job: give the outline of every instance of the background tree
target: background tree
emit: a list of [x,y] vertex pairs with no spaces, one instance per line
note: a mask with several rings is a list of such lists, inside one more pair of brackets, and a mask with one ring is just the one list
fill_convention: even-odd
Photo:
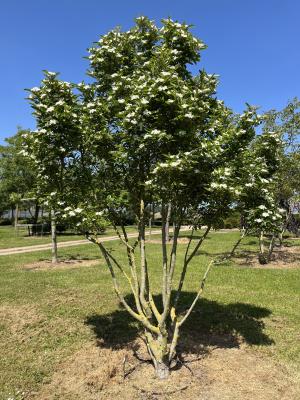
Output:
[[[61,215],[70,216],[87,237],[98,246],[110,271],[115,291],[122,305],[144,328],[147,347],[158,376],[163,379],[168,376],[171,363],[175,360],[180,328],[189,316],[202,292],[212,260],[199,284],[199,290],[192,304],[186,305],[181,300],[181,293],[189,265],[211,228],[227,215],[233,202],[241,195],[240,180],[236,180],[236,173],[255,136],[255,127],[259,121],[254,109],[249,108],[238,118],[216,98],[217,77],[202,71],[194,77],[189,70],[189,65],[200,61],[200,50],[205,48],[204,42],[192,36],[189,25],[163,19],[161,29],[146,17],[140,17],[133,28],[126,32],[116,29],[103,36],[89,50],[91,84],[81,84],[77,86],[79,94],[75,95],[71,85],[58,81],[56,74],[47,73],[40,88],[31,89],[31,101],[38,121],[38,131],[32,135],[30,151],[34,158],[41,178],[46,180],[45,192],[57,210],[61,207]],[[147,257],[145,234],[147,218],[146,210],[154,200],[162,215],[161,243],[162,261],[160,272],[155,268],[150,268],[151,262]],[[98,234],[106,220],[113,225],[127,253],[128,265],[121,264],[99,239]],[[178,236],[183,223],[189,223],[195,231],[201,225],[207,225],[207,229],[200,239],[191,234],[183,262],[176,280]],[[133,242],[128,239],[124,220],[129,211],[136,216],[139,234],[137,241]],[[161,304],[153,298],[153,273],[161,276]],[[171,245],[167,246],[166,228],[170,218],[175,225]],[[130,305],[123,293],[130,288],[135,304]],[[57,190],[57,180],[61,179],[62,185]],[[57,88],[54,98],[52,88]]]
[[[68,196],[68,188],[72,187],[71,182],[72,169],[78,156],[82,159],[78,126],[79,122],[77,99],[76,95],[72,91],[72,86],[70,83],[61,81],[57,79],[57,74],[52,72],[45,72],[45,77],[40,88],[36,87],[32,89],[29,98],[33,108],[38,130],[32,135],[23,135],[27,148],[35,165],[37,181],[36,190],[37,196],[50,208],[51,220],[52,254],[52,262],[56,264],[58,260],[57,251],[56,227],[57,213],[57,209],[64,207],[66,197]],[[73,191],[72,197],[75,197],[76,191],[80,190],[81,185]]]
[[[36,173],[33,165],[30,159],[28,158],[23,146],[24,136],[28,135],[31,131],[22,129],[18,129],[18,132],[12,137],[5,139],[6,145],[0,145],[0,188],[2,208],[4,210],[18,208],[20,204],[20,200],[26,197],[32,197],[33,190],[36,180]],[[35,202],[35,210],[33,224],[37,221],[39,205],[37,199]],[[18,212],[14,212],[14,214],[16,221]]]
[[295,213],[299,213],[300,175],[300,155],[299,151],[300,119],[300,102],[296,97],[293,100],[289,101],[286,107],[280,111],[272,110],[264,114],[264,123],[263,130],[268,131],[272,131],[280,137],[283,143],[280,154],[280,165],[278,173],[278,177],[276,191],[276,197],[280,207],[285,210],[280,236],[282,241],[282,236],[285,230],[287,229],[297,234],[299,227],[299,220],[296,219]]

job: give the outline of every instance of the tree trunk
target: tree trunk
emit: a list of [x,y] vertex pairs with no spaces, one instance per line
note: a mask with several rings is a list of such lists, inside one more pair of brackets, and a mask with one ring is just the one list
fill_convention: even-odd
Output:
[[57,248],[57,244],[56,225],[56,221],[54,211],[55,210],[51,210],[51,231],[52,249],[52,263],[54,264],[58,262]]
[[[172,247],[168,258],[165,234],[166,233],[165,224],[169,206],[162,204],[162,240],[163,262],[163,278],[162,291],[163,307],[160,313],[151,292],[151,284],[148,273],[145,246],[145,234],[144,203],[141,199],[141,207],[139,229],[139,241],[132,246],[128,239],[125,229],[122,227],[123,235],[114,227],[121,241],[126,247],[130,271],[130,275],[124,270],[122,265],[116,260],[111,252],[105,248],[101,241],[96,237],[86,234],[87,239],[98,245],[112,278],[113,287],[120,302],[133,318],[137,320],[144,328],[144,339],[158,379],[167,379],[170,374],[170,367],[176,359],[176,349],[179,338],[179,332],[182,325],[192,312],[203,291],[206,279],[210,269],[215,261],[211,260],[201,281],[199,289],[193,301],[183,314],[177,315],[177,302],[172,302],[172,286],[176,263],[177,242],[181,225],[181,215],[176,216],[176,209],[173,209],[175,224]],[[129,283],[135,302],[135,309],[128,303],[122,292],[116,273],[116,268]],[[180,293],[185,276],[186,267],[195,255],[210,229],[209,226],[190,254],[186,252],[184,266],[185,270],[181,277],[181,283],[178,290]],[[134,250],[138,243],[140,243],[140,274],[137,273]]]
[[168,356],[168,341],[167,337],[168,335],[166,330],[165,333],[160,333],[157,338],[153,338],[152,334],[150,332],[146,332],[145,337],[146,335],[146,341],[149,353],[152,359],[155,369],[156,374],[159,379],[165,379],[169,377],[170,371],[170,364]]
[[168,242],[170,241],[170,237],[169,233],[170,225],[171,209],[171,203],[168,203],[167,213],[165,227],[165,236],[166,242]]
[[259,257],[259,263],[263,265],[266,264],[267,264],[267,259],[264,253],[265,253],[264,246],[264,235],[263,231],[260,232],[259,243],[260,253],[258,259]]
[[17,230],[18,219],[19,213],[19,204],[17,203],[15,207],[15,217],[14,221],[15,233]]
[[273,234],[271,239],[268,252],[267,261],[270,262],[271,260],[272,255],[275,245],[275,234]]
[[149,237],[148,235],[149,240],[151,240],[152,228],[152,216],[150,213],[149,222]]
[[280,249],[281,248],[283,244],[283,236],[284,232],[282,231],[278,234],[279,244]]
[[160,379],[166,379],[169,377],[170,373],[170,368],[168,364],[166,363],[161,362],[157,362],[155,366],[155,368],[156,376]]
[[33,221],[34,224],[37,224],[38,220],[39,213],[40,209],[40,207],[37,201],[35,204],[35,211]]
[[237,248],[243,239],[246,235],[248,230],[243,228],[242,233],[239,239],[234,246],[230,254],[230,257],[233,257]]

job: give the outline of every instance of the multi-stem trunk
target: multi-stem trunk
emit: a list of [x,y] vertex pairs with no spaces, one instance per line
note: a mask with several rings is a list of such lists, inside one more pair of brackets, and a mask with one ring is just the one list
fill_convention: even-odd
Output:
[[267,261],[270,262],[273,252],[275,245],[275,238],[276,238],[275,234],[273,234],[271,239],[268,251]]
[[259,263],[263,265],[269,263],[271,259],[272,254],[274,249],[275,243],[275,237],[276,239],[275,233],[273,233],[271,238],[268,250],[265,253],[264,236],[264,232],[262,231],[260,232],[259,241]]
[[164,379],[168,378],[170,371],[170,363],[168,355],[169,350],[168,337],[167,332],[160,332],[155,338],[150,332],[146,332],[145,335],[146,342],[149,354],[152,360],[155,369],[156,375],[159,379]]
[[[163,380],[169,376],[171,363],[177,358],[176,348],[179,338],[179,332],[182,325],[192,312],[203,290],[206,277],[213,262],[211,262],[200,284],[200,288],[191,305],[182,313],[178,314],[177,305],[188,264],[197,252],[203,240],[209,232],[209,227],[198,241],[189,255],[190,242],[185,256],[184,267],[184,272],[181,276],[180,284],[178,288],[178,295],[176,299],[172,299],[173,278],[176,266],[177,244],[182,219],[179,211],[178,217],[174,211],[175,224],[170,253],[168,251],[166,237],[165,223],[167,219],[167,207],[164,208],[163,216],[162,233],[163,266],[162,273],[163,278],[162,291],[163,304],[160,311],[152,294],[146,255],[145,228],[144,212],[145,206],[142,200],[140,206],[141,217],[139,223],[139,233],[138,240],[134,244],[130,243],[124,226],[122,226],[122,232],[114,225],[116,232],[127,251],[128,266],[124,267],[103,244],[100,238],[91,237],[87,233],[87,238],[98,245],[107,265],[111,275],[114,289],[121,303],[131,316],[137,320],[144,329],[147,348],[158,378]],[[122,275],[128,283],[133,295],[134,305],[130,304],[122,293],[119,281],[118,274]],[[135,250],[140,244],[140,265],[137,269]]]

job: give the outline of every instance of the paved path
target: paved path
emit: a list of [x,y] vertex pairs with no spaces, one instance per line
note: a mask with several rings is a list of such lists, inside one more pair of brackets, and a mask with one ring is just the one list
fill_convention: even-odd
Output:
[[[46,250],[51,250],[51,243],[48,244],[45,244],[29,246],[12,248],[0,249],[0,256],[10,255],[24,253],[28,253]],[[59,249],[60,248],[75,246],[90,244],[91,242],[85,239],[81,240],[77,240],[62,242],[57,243]],[[111,241],[115,240],[119,240],[119,236],[113,235],[115,236],[109,236],[101,238],[101,242]],[[133,238],[138,236],[138,233],[128,233],[128,238]],[[151,234],[160,234],[162,230],[154,230]],[[181,231],[185,231],[190,229],[187,227],[181,228]]]

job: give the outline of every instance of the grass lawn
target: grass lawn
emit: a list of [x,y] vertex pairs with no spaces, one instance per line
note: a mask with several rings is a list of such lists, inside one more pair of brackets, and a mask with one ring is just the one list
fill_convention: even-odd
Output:
[[[32,270],[22,269],[22,265],[50,257],[50,252],[31,253],[0,257],[0,399],[30,399],[42,386],[51,381],[54,370],[68,357],[96,339],[117,346],[132,340],[137,336],[138,329],[136,324],[119,305],[113,292],[110,276],[96,246],[63,248],[59,252],[62,257],[99,258],[99,264],[63,269]],[[265,357],[270,357],[294,371],[300,371],[300,269],[262,269],[239,266],[229,261],[214,268],[210,273],[203,298],[184,329],[182,336],[199,333],[204,337],[228,335],[232,338],[239,337],[256,352]],[[239,232],[222,233],[212,232],[191,264],[184,289],[184,301],[190,302],[198,286],[208,260],[214,255],[229,251]],[[159,244],[151,243],[147,249],[152,285],[157,287],[160,283],[161,257]],[[116,241],[108,244],[118,259],[126,263],[126,255],[121,244]],[[254,250],[257,244],[254,238],[245,238],[243,249]],[[177,278],[186,245],[180,243],[179,248]],[[128,289],[123,281],[124,293]]]
[[[51,242],[51,234],[46,234],[42,236],[28,236],[28,231],[23,228],[19,230],[16,235],[14,227],[10,226],[0,226],[0,249],[16,247],[30,246],[31,245],[46,244]],[[57,236],[59,242],[63,242],[68,241],[86,239],[83,235],[79,234],[75,234],[72,232],[62,233]],[[113,228],[109,228],[102,234],[105,236],[115,235],[115,232]],[[128,232],[134,232],[137,230],[132,226],[127,227]]]

